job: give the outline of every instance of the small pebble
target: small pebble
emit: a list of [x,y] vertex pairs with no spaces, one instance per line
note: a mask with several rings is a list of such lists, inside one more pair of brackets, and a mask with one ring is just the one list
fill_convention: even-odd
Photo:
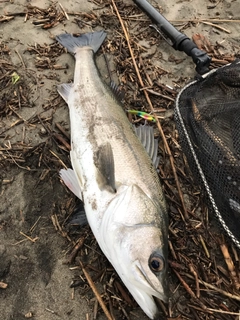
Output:
[[29,311],[26,315],[25,313],[25,318],[32,318],[33,316],[34,315],[30,312]]
[[41,133],[42,134],[46,134],[47,132],[45,128],[43,127],[40,129]]

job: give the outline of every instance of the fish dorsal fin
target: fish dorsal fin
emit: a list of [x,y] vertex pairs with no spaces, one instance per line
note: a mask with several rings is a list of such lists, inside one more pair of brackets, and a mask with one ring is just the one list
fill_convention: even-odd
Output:
[[112,80],[110,83],[110,87],[112,92],[113,92],[115,98],[121,103],[125,102],[124,101],[125,93],[121,90],[119,85],[118,85]]
[[116,192],[115,181],[115,175],[114,160],[112,148],[109,142],[105,144],[100,145],[99,149],[95,152],[94,157],[94,162],[97,169],[97,181],[100,189],[104,189],[105,188],[109,190],[110,192],[114,193]]
[[64,83],[57,86],[57,88],[58,93],[59,93],[66,102],[67,104],[68,100],[69,96],[70,96],[70,92],[73,86],[73,84],[71,83]]
[[136,134],[140,140],[151,159],[155,167],[157,168],[159,164],[160,159],[159,158],[157,155],[158,149],[158,139],[155,139],[154,136],[153,127],[146,124],[138,126],[139,127],[134,126],[134,129]]

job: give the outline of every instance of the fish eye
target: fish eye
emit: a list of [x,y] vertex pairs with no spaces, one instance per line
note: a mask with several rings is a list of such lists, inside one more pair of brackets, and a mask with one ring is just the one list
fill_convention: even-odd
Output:
[[164,268],[165,265],[164,260],[162,256],[157,254],[154,254],[150,256],[149,261],[149,266],[152,272],[156,273],[161,272]]

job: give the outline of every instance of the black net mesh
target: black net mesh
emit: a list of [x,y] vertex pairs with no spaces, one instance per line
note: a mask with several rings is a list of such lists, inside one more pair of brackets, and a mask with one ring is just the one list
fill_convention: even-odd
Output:
[[210,72],[207,76],[200,80],[192,82],[181,91],[176,101],[175,116],[181,144],[193,174],[200,180],[207,194],[212,209],[226,232],[240,249],[240,64],[239,60],[231,64]]

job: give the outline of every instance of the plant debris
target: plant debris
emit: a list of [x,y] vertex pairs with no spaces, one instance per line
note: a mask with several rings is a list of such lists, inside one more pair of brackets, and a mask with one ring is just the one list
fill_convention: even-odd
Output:
[[16,72],[17,68],[13,65],[10,59],[10,52],[7,44],[2,42],[0,45],[0,86],[1,90],[0,97],[0,117],[5,117],[14,113],[21,108],[29,105],[28,96],[28,92],[29,90],[25,82],[24,77]]
[[31,54],[36,54],[35,63],[36,68],[41,69],[67,69],[69,65],[61,66],[56,64],[56,60],[63,52],[67,52],[66,51],[59,43],[55,42],[55,43],[48,45],[42,45],[36,44],[33,46],[28,46],[27,51]]
[[43,29],[48,29],[52,28],[56,26],[60,23],[66,20],[69,20],[67,13],[61,4],[61,3],[57,2],[53,2],[47,9],[44,9],[30,4],[26,7],[25,11],[8,13],[4,15],[0,16],[0,23],[9,21],[13,19],[17,16],[25,16],[24,20],[25,22],[29,19],[30,19],[34,18],[33,22],[32,20],[33,25],[40,27]]

